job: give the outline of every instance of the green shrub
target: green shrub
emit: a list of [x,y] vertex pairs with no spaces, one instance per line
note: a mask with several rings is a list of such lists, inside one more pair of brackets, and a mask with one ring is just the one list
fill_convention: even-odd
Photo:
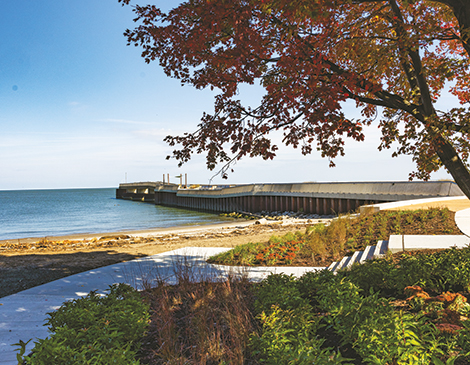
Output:
[[109,294],[102,297],[94,291],[82,298],[67,302],[54,312],[48,313],[49,318],[46,323],[51,334],[48,338],[38,340],[35,344],[32,355],[24,357],[26,364],[58,364],[62,365],[71,364],[140,364],[135,356],[149,321],[149,306],[144,303],[140,294],[128,285],[120,284],[111,286]]
[[379,296],[379,293],[371,293],[367,296],[362,296],[362,290],[347,279],[347,277],[325,285],[318,289],[318,301],[322,310],[330,313],[325,318],[328,324],[332,326],[337,334],[341,336],[343,343],[349,343],[367,364],[429,364],[439,356],[446,355],[447,344],[440,341],[437,329],[422,316],[417,316],[397,310],[390,304],[390,300]]
[[264,311],[258,317],[261,323],[260,335],[252,335],[250,339],[250,346],[252,353],[260,363],[276,365],[281,364],[342,364],[349,360],[343,358],[340,353],[333,352],[331,348],[322,348],[324,340],[318,337],[317,332],[319,325],[319,320],[308,307],[300,307],[288,310],[284,310],[274,304],[267,315]]
[[279,274],[272,274],[255,286],[255,296],[256,298],[254,306],[257,314],[264,312],[270,312],[272,306],[275,305],[284,310],[309,306],[308,300],[303,298],[297,284],[296,279],[293,275]]
[[397,260],[390,257],[365,262],[361,265],[354,265],[350,271],[341,272],[340,276],[346,276],[366,292],[370,290],[379,291],[383,294],[399,297],[403,296],[405,287],[417,285],[428,291],[435,292],[452,291],[457,292],[470,290],[470,248],[442,250],[431,255],[424,253],[414,255],[402,254]]
[[379,292],[384,295],[395,296],[402,294],[405,287],[409,285],[399,278],[402,276],[397,265],[392,262],[391,258],[387,257],[387,258],[371,260],[359,265],[353,265],[349,271],[342,271],[338,273],[338,276],[347,276],[353,283],[359,287],[366,293],[371,292],[369,291]]
[[294,277],[283,274],[272,274],[254,287],[256,299],[254,307],[260,324],[260,329],[258,333],[254,333],[250,338],[250,346],[253,356],[262,364],[309,364],[313,363],[324,364],[342,364],[346,361],[341,354],[323,346],[324,340],[318,336],[317,332],[320,327],[320,318],[315,315],[314,308],[310,305],[308,300],[302,296],[298,282]]
[[[259,332],[251,336],[250,347],[261,363],[272,364],[335,363],[342,363],[347,361],[340,352],[350,348],[355,352],[356,360],[369,364],[452,364],[459,356],[468,356],[470,332],[470,321],[465,321],[463,330],[450,334],[443,332],[435,326],[426,312],[415,313],[398,309],[392,304],[393,298],[382,297],[380,292],[374,292],[371,285],[367,293],[352,281],[353,276],[342,273],[336,275],[326,270],[306,274],[298,279],[285,275],[271,275],[255,287],[256,302],[255,306],[260,326]],[[340,339],[336,341],[337,353],[326,346],[323,336],[328,327]],[[357,273],[365,266],[360,266]]]
[[318,309],[319,302],[318,301],[318,292],[323,286],[328,285],[332,285],[342,278],[338,275],[337,275],[331,271],[324,269],[326,270],[308,272],[298,279],[296,283],[297,287],[301,294],[303,298],[307,299],[311,305]]

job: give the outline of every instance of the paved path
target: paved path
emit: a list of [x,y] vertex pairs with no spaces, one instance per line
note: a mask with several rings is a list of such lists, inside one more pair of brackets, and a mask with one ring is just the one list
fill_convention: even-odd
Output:
[[[63,302],[86,296],[90,291],[95,290],[101,294],[105,294],[110,285],[117,283],[127,283],[138,289],[142,289],[143,285],[151,283],[161,277],[169,283],[176,283],[175,272],[179,267],[183,266],[196,277],[222,277],[230,273],[237,273],[237,268],[230,266],[209,265],[204,260],[211,256],[230,249],[228,248],[203,248],[189,247],[131,261],[108,266],[64,278],[5,297],[0,299],[0,365],[17,365],[15,347],[10,346],[20,340],[27,341],[32,338],[44,338],[48,336],[47,328],[43,326],[48,313],[60,307]],[[241,271],[254,280],[260,280],[272,272],[278,273],[282,272],[299,276],[306,272],[323,268],[297,267],[254,267]],[[27,348],[27,354],[34,345],[32,340]]]
[[455,215],[455,220],[456,224],[458,227],[465,235],[470,237],[470,207],[469,209],[465,209],[457,211]]

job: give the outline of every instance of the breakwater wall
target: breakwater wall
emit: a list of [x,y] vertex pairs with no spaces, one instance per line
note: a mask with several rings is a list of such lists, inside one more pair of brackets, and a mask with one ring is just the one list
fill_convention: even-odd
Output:
[[262,184],[232,185],[193,185],[189,187],[161,182],[144,182],[120,184],[116,192],[116,198],[156,203],[154,204],[217,212],[244,212],[255,213],[263,211],[268,212],[278,212],[291,211],[324,215],[344,213],[355,211],[363,205],[404,200],[454,196],[463,196],[462,192],[454,182],[446,181],[430,182],[342,182],[320,183],[309,182],[304,183]]

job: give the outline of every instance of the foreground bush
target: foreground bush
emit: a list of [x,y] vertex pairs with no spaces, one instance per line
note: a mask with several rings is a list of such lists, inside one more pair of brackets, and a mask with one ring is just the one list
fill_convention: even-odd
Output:
[[25,364],[40,365],[52,364],[63,365],[90,364],[104,365],[113,364],[139,364],[136,355],[149,320],[149,310],[148,305],[144,303],[140,294],[128,285],[121,284],[110,287],[110,293],[104,297],[92,292],[83,298],[67,302],[54,312],[48,313],[49,318],[46,323],[51,334],[48,338],[37,341],[31,355],[24,357]]
[[275,364],[278,358],[281,364],[325,363],[382,364],[468,364],[470,360],[470,306],[467,302],[470,286],[470,248],[441,250],[432,254],[422,253],[413,256],[408,254],[396,255],[354,266],[351,271],[341,271],[336,275],[326,270],[308,273],[298,279],[284,275],[272,275],[255,286],[256,297],[255,310],[261,325],[260,330],[251,337],[252,352],[257,355],[260,363]]
[[379,290],[382,294],[397,297],[403,297],[405,287],[417,285],[432,293],[438,293],[447,291],[460,292],[470,292],[470,247],[460,249],[449,249],[436,252],[432,254],[420,253],[421,254],[402,253],[388,256],[384,258],[368,261],[361,265],[353,265],[350,271],[346,271],[339,274],[348,276],[354,283],[366,292]]
[[262,327],[258,333],[251,335],[252,350],[262,364],[304,364],[308,363],[329,364],[408,364],[412,365],[435,364],[467,364],[469,359],[470,322],[464,314],[468,315],[470,306],[466,304],[466,297],[461,294],[443,293],[428,305],[418,308],[412,296],[405,302],[381,296],[379,292],[365,292],[350,280],[353,278],[346,275],[335,275],[326,270],[308,273],[299,279],[284,275],[273,275],[256,286],[257,299],[255,307]]
[[446,344],[440,341],[437,328],[422,317],[395,310],[388,299],[381,297],[376,293],[364,297],[361,290],[344,277],[341,281],[335,280],[318,288],[318,300],[320,311],[329,313],[324,318],[325,322],[332,327],[341,338],[342,342],[350,344],[365,363],[374,364],[431,364],[433,360],[440,356],[446,355]]
[[315,309],[303,295],[296,280],[293,276],[281,275],[271,275],[255,286],[255,294],[257,298],[255,305],[255,312],[260,323],[261,327],[257,333],[252,333],[250,341],[250,348],[258,363],[263,364],[341,364],[347,360],[342,357],[340,353],[324,345],[324,340],[317,334],[321,327],[320,318],[315,311]]

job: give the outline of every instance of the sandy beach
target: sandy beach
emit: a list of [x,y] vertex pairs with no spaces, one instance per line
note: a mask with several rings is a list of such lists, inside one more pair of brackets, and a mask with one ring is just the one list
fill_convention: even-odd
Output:
[[121,231],[112,233],[71,235],[56,237],[29,238],[0,241],[0,297],[70,275],[100,267],[189,246],[194,247],[231,247],[250,242],[260,242],[267,241],[273,235],[279,235],[298,230],[303,231],[309,225],[328,221],[325,219],[306,220],[288,219],[281,221],[268,221],[263,220],[239,221],[210,225],[164,228],[134,231]]
[[248,226],[254,223],[253,221],[236,221],[232,222],[227,222],[216,224],[170,227],[139,230],[126,230],[110,232],[88,233],[81,233],[57,236],[37,237],[26,237],[18,239],[10,239],[0,240],[0,246],[10,243],[32,243],[47,239],[56,241],[69,240],[87,240],[98,239],[104,237],[115,237],[125,235],[136,237],[146,237],[155,236],[157,237],[170,234],[183,233],[193,234],[198,232],[207,231],[211,231],[223,229],[230,229],[239,226]]

